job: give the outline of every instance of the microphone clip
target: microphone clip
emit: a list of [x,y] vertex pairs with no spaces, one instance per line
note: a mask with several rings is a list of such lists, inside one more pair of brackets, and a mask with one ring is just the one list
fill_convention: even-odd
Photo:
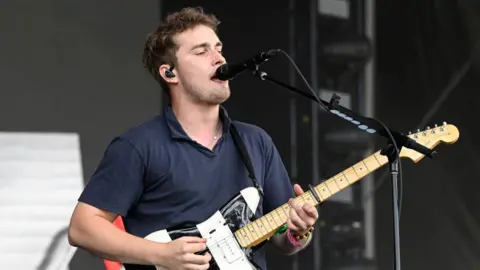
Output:
[[337,105],[338,105],[341,98],[340,96],[339,96],[335,93],[334,92],[329,102],[328,107],[331,110],[335,109]]

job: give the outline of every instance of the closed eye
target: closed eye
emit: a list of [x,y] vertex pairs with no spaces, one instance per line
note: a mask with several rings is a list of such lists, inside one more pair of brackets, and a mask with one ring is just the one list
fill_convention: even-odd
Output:
[[[196,55],[203,55],[211,50],[209,50],[210,47],[208,43],[202,43],[196,45],[191,48],[191,52],[192,52]],[[220,41],[215,44],[215,48],[218,52],[219,53],[223,55],[222,49],[223,45]]]

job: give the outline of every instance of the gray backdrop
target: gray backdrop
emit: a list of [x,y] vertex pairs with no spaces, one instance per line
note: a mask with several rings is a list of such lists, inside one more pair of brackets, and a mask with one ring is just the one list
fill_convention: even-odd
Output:
[[[3,0],[0,4],[0,31],[2,35],[0,46],[0,131],[36,131],[75,132],[80,134],[84,173],[86,181],[98,163],[106,146],[112,137],[129,127],[159,112],[161,108],[161,92],[154,81],[142,66],[141,57],[145,35],[154,28],[158,21],[160,12],[156,1],[139,1],[135,2],[123,0],[96,1],[92,0],[76,1],[58,1],[54,0],[36,1]],[[99,259],[95,259],[79,251],[72,261],[73,269],[104,269]]]

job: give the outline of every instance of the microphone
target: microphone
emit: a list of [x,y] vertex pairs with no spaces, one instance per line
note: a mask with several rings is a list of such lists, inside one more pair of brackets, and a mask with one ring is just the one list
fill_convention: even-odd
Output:
[[278,54],[280,50],[273,49],[266,52],[262,52],[247,60],[241,63],[229,65],[230,64],[224,64],[217,68],[214,78],[224,81],[233,79],[238,75],[248,69],[254,70],[256,66],[261,64],[267,61]]

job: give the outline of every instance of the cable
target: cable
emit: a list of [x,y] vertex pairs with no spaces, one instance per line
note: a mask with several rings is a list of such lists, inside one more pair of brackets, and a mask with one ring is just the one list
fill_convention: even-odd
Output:
[[[371,118],[371,119],[379,124],[384,128],[388,135],[393,145],[395,153],[395,158],[398,162],[398,182],[399,186],[398,193],[398,201],[397,201],[399,213],[398,214],[400,220],[401,212],[401,205],[403,193],[403,178],[402,176],[403,172],[401,163],[400,152],[395,140],[391,132],[381,121],[377,119]],[[325,111],[330,112],[330,109],[322,103],[316,94],[295,63],[287,53],[280,49],[278,51],[282,53],[290,62],[293,66],[307,87],[316,99],[319,104]]]
[[304,82],[312,94],[314,96],[321,107],[328,112],[329,112],[329,108],[324,105],[320,100],[316,94],[303,75],[293,60],[287,53],[280,49],[277,50],[282,53],[288,59]]

